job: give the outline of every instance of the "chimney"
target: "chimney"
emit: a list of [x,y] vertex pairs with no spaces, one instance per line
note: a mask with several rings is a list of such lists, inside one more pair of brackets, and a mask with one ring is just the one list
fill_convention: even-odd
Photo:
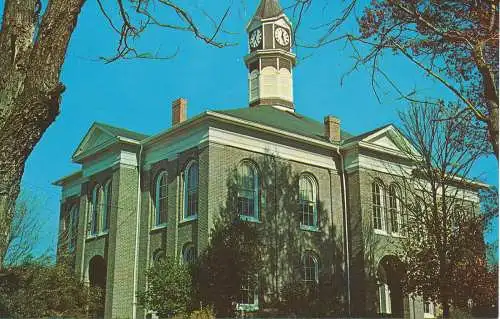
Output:
[[341,138],[340,133],[340,120],[334,116],[328,115],[329,116],[325,116],[324,120],[325,136],[329,141],[333,142],[340,143]]
[[178,98],[172,102],[172,126],[174,126],[183,122],[187,119],[187,99],[182,98]]

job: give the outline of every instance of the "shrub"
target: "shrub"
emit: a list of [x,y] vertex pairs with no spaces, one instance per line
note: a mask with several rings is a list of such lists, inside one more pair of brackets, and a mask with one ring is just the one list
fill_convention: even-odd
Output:
[[192,282],[190,273],[187,267],[180,264],[171,257],[159,262],[147,270],[146,275],[148,284],[145,291],[139,292],[137,295],[139,304],[148,310],[155,311],[160,318],[164,318],[179,314],[186,313],[192,297]]

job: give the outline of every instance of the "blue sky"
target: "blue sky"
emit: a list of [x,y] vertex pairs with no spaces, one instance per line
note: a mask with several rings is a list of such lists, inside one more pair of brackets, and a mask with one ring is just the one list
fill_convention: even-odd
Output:
[[[222,49],[210,47],[186,32],[151,29],[137,44],[146,51],[155,52],[160,49],[166,56],[177,51],[177,56],[170,60],[127,60],[105,65],[98,57],[112,55],[118,40],[98,10],[95,1],[87,1],[70,44],[62,74],[62,81],[67,88],[63,96],[60,115],[47,131],[27,162],[22,184],[23,190],[36,196],[45,204],[37,205],[36,212],[42,220],[42,239],[37,249],[54,251],[58,224],[60,189],[50,183],[78,169],[79,165],[71,163],[71,155],[93,122],[99,121],[149,134],[157,133],[169,127],[171,122],[171,101],[179,97],[185,97],[189,100],[188,113],[189,118],[207,109],[225,109],[247,106],[247,71],[243,62],[247,49],[245,27],[257,4],[257,0],[225,1],[208,1],[198,0],[190,2],[192,8],[202,7],[215,17],[223,16],[226,3],[234,3],[225,28],[233,33],[222,38],[238,44]],[[361,68],[341,81],[342,77],[353,65],[352,52],[343,42],[315,50],[296,49],[299,61],[294,73],[294,90],[296,111],[321,121],[325,115],[331,114],[341,118],[343,130],[357,134],[391,122],[398,123],[397,111],[406,108],[406,102],[399,100],[389,88],[382,86],[379,92],[383,98],[380,104],[370,86],[369,70]],[[388,55],[383,58],[383,65],[394,81],[406,89],[417,88],[424,96],[450,96],[441,86],[426,78],[406,60]],[[308,12],[298,38],[305,41],[319,35],[307,27],[320,23],[328,14],[337,12],[339,8],[328,5],[329,1],[325,1],[326,8],[319,3]],[[498,171],[496,158],[489,158],[481,161],[475,169],[474,175],[481,175],[486,183],[498,186]],[[202,14],[194,16],[206,30],[210,30],[210,24]],[[489,242],[498,238],[498,228],[496,224],[486,237]],[[354,32],[358,29],[352,20],[343,28]],[[284,6],[292,2],[282,0]],[[163,17],[170,17],[170,13],[163,13]],[[3,1],[0,8],[3,12]]]

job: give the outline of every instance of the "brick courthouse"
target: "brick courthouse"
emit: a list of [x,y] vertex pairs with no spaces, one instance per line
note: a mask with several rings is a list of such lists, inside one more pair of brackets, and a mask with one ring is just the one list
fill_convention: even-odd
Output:
[[[394,195],[399,188],[390,169],[410,168],[410,163],[402,151],[404,138],[394,126],[388,125],[355,137],[342,130],[338,118],[327,116],[320,122],[299,114],[311,105],[295,105],[293,97],[293,74],[296,58],[292,50],[292,25],[276,0],[262,0],[247,28],[249,47],[245,60],[248,71],[249,107],[237,109],[206,111],[192,118],[186,118],[188,102],[181,98],[172,103],[172,127],[155,135],[149,136],[100,123],[94,123],[75,151],[72,160],[82,165],[80,170],[55,182],[62,188],[60,229],[67,234],[58,246],[74,254],[75,270],[85,282],[105,288],[105,318],[145,317],[145,310],[136,305],[135,294],[146,286],[144,273],[154,260],[166,255],[178,257],[183,263],[194,260],[208,246],[210,231],[228,195],[228,176],[235,170],[240,177],[235,208],[242,221],[265,227],[271,223],[269,215],[280,221],[283,244],[264,263],[275,263],[273,275],[263,279],[275,283],[276,291],[291,276],[299,276],[301,280],[327,284],[333,286],[331,302],[360,315],[390,314],[412,318],[434,317],[433,304],[423,304],[422,298],[403,296],[399,282],[399,264],[390,243],[401,235],[401,206]],[[264,310],[273,290],[259,287],[245,287],[247,293],[237,306],[252,311]],[[366,257],[368,238],[374,238],[379,248],[369,262]],[[290,198],[283,189],[288,182],[298,193]],[[375,264],[376,277],[369,277],[367,262]],[[287,167],[292,177],[283,179],[281,167]],[[470,199],[477,202],[477,195],[470,191]],[[299,267],[290,267],[290,261]]]

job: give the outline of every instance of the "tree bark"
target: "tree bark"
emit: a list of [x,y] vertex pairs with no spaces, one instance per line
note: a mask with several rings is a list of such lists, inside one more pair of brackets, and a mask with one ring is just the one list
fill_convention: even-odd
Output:
[[37,0],[7,0],[4,10],[4,18],[0,36],[0,74],[1,78],[0,95],[0,270],[3,264],[8,242],[9,231],[14,205],[20,189],[20,183],[27,159],[45,131],[55,119],[59,112],[60,99],[65,87],[59,81],[61,69],[70,39],[76,25],[77,19],[85,0],[50,0],[37,33],[34,37],[35,24],[38,19],[37,9],[40,4]]

